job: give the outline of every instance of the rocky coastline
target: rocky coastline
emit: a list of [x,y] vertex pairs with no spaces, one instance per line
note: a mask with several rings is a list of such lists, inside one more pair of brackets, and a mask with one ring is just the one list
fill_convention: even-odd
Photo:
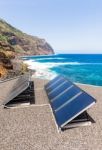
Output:
[[23,64],[22,60],[19,59],[20,56],[29,55],[45,55],[54,54],[54,51],[52,47],[47,43],[45,39],[37,38],[39,37],[29,35],[17,29],[9,24],[5,21],[1,19],[0,20],[0,79],[4,79],[7,78],[24,73],[24,71],[28,71],[27,66],[24,64]]

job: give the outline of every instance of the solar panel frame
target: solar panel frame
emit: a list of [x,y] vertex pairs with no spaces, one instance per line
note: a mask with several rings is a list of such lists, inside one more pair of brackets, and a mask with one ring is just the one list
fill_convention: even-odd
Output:
[[75,118],[60,129],[64,130],[63,131],[67,129],[69,129],[77,127],[91,125],[92,123],[96,123],[95,122],[90,116],[87,112],[86,110],[85,112],[84,112]]
[[[80,107],[80,105],[77,105],[77,107],[79,107],[78,109],[72,106],[74,104],[72,103],[76,104],[80,103],[79,102],[78,97],[76,98],[78,103],[76,103],[74,100],[73,102],[68,104],[69,105],[65,105],[63,109],[60,109],[60,110],[56,112],[54,110],[54,115],[56,119],[57,123],[59,127],[63,127],[64,126],[78,116],[92,106],[95,102],[93,102],[87,105],[86,102],[84,106],[83,103],[81,103],[81,108]],[[63,118],[60,119],[61,115]],[[80,101],[82,101],[81,98]],[[70,112],[67,111],[68,109],[69,111]],[[63,115],[64,113],[64,117]],[[83,105],[83,108],[82,106]]]
[[[96,103],[96,99],[94,98],[82,89],[75,84],[73,83],[69,80],[67,80],[69,79],[63,76],[62,77],[69,82],[71,82],[73,86],[77,87],[81,92],[82,90],[82,93],[84,93],[89,96],[91,96],[89,97],[93,99],[93,103],[92,103],[84,109],[75,115],[71,118],[61,125],[58,125],[58,124],[55,111],[53,108],[51,100],[49,101],[54,115],[58,128],[62,129],[62,127],[63,129],[65,125],[66,125],[75,118],[85,111],[89,108]],[[46,94],[48,95],[48,93]],[[46,90],[46,87],[45,88]],[[50,96],[48,96],[48,97],[49,97]]]

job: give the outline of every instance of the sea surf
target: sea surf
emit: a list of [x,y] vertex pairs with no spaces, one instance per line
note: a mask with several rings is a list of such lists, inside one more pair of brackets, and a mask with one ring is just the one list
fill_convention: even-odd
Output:
[[66,77],[73,82],[75,82],[85,84],[89,84],[98,86],[102,86],[102,54],[55,54],[57,55],[52,55],[34,56],[25,56],[21,58],[24,60],[24,63],[27,63],[30,69],[34,70],[36,71],[34,75],[34,77],[46,79],[50,79],[49,80],[60,74]]

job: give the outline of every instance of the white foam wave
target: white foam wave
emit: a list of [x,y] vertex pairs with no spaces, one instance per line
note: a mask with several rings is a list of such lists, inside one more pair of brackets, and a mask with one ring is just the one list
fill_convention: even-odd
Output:
[[28,68],[36,71],[34,75],[32,76],[39,78],[51,79],[55,77],[56,75],[57,77],[57,73],[55,73],[55,72],[50,70],[51,67],[53,67],[53,65],[51,65],[47,63],[47,64],[36,62],[35,62],[32,60],[28,60],[23,62],[26,63],[28,66]]
[[70,62],[56,63],[43,63],[32,60],[25,60],[24,63],[27,63],[31,70],[32,69],[36,69],[34,70],[38,69],[36,70],[41,69],[42,70],[49,69],[53,67],[54,67],[62,65],[80,65],[80,63],[76,62]]
[[73,65],[77,64],[76,65],[80,64],[76,62],[71,63],[73,62],[63,63],[43,63],[37,62],[32,59],[28,60],[24,60],[24,64],[25,62],[28,66],[28,68],[36,71],[34,75],[33,76],[38,78],[42,78],[49,79],[49,80],[55,78],[53,77],[57,76],[57,73],[53,71],[50,70],[50,68],[55,67],[61,65],[65,65],[65,64],[69,65],[68,64]]
[[60,58],[56,58],[52,57],[54,58],[48,57],[50,58],[38,58],[35,60],[53,60],[51,59],[56,60],[64,60],[66,58],[62,58],[58,57]]
[[[62,66],[63,68],[63,65],[89,65],[92,63],[83,63],[73,62],[59,63],[45,63],[37,62],[32,59],[33,60],[24,60],[24,63],[28,64],[28,68],[36,71],[34,75],[34,77],[36,77],[50,79],[54,78],[57,74],[56,72],[50,70],[51,68],[59,66],[61,67]],[[102,66],[102,63],[93,63],[96,64],[101,64]]]

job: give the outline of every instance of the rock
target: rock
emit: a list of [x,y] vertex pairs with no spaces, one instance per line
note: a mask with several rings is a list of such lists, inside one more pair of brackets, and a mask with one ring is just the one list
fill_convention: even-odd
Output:
[[24,33],[17,29],[13,27],[9,24],[3,20],[1,18],[0,21],[0,48],[1,48],[6,51],[14,51],[16,56],[16,54],[20,55],[18,54],[25,55],[43,55],[54,54],[54,50],[52,48],[44,39],[38,38],[39,37],[29,35]]
[[8,72],[7,69],[0,64],[0,78],[1,78],[4,77],[2,78],[6,77]]
[[15,28],[6,22],[4,20],[0,19],[0,77],[4,77],[7,78],[13,76],[18,75],[26,70],[26,66],[21,67],[21,62],[15,59],[15,61],[10,61],[17,56],[28,55],[43,55],[54,54],[54,51],[50,45],[43,39],[23,33],[23,32]]

